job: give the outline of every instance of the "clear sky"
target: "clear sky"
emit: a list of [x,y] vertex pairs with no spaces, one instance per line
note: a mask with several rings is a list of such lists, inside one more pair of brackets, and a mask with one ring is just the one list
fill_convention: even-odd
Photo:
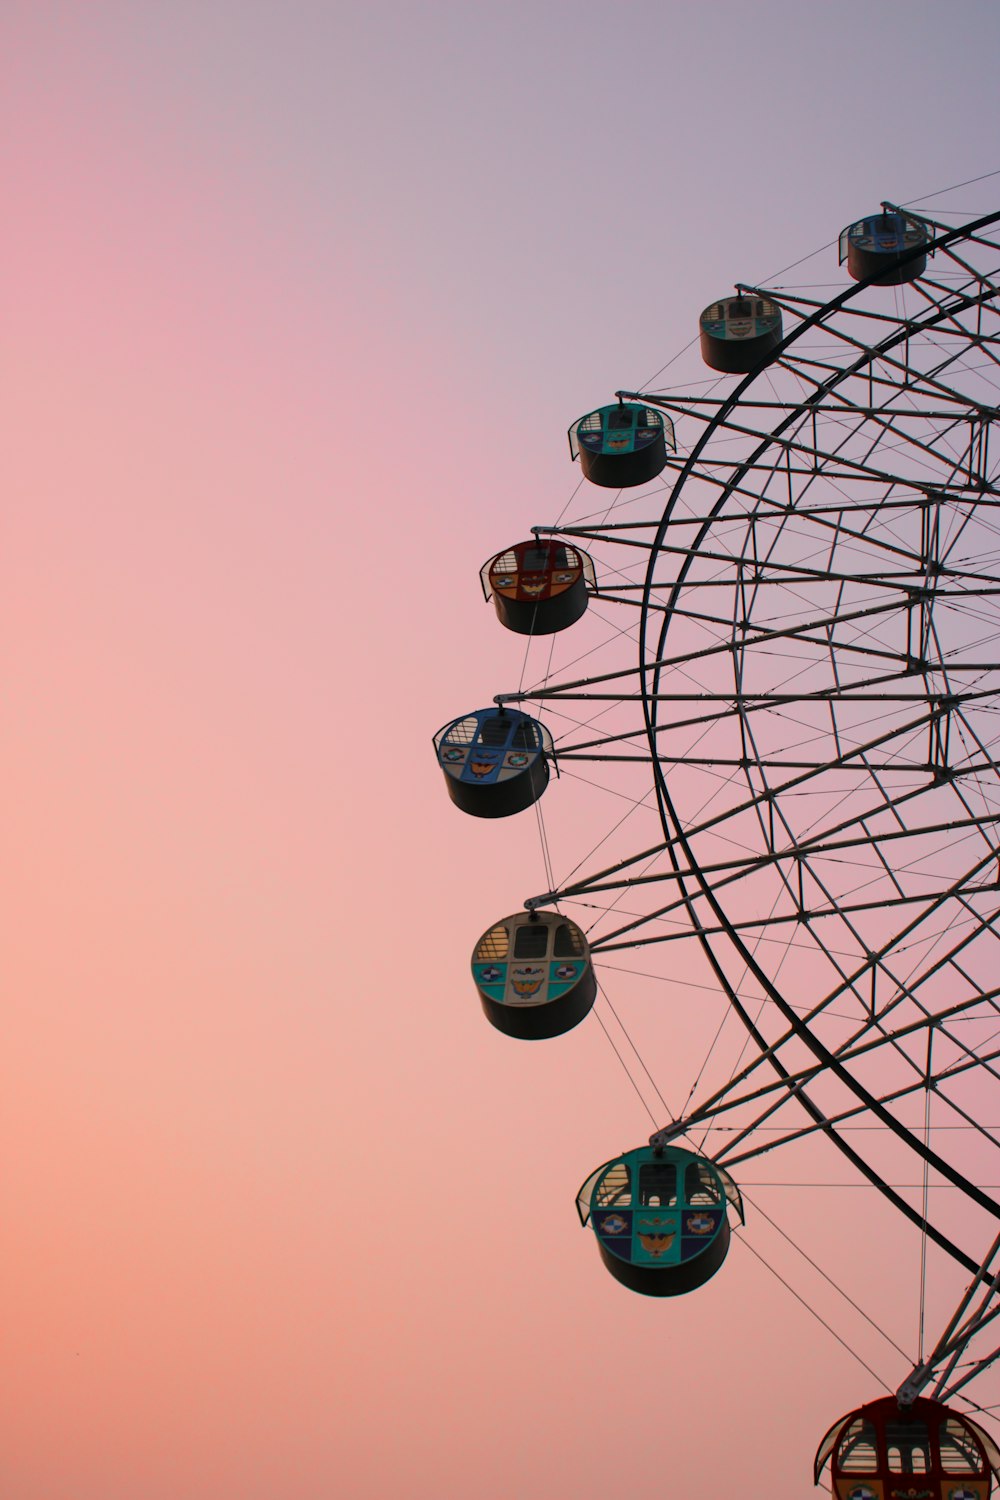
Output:
[[[763,280],[887,198],[906,202],[1000,167],[996,96],[1000,14],[992,3],[688,4],[339,4],[326,0],[7,0],[0,12],[0,151],[5,185],[3,307],[4,920],[4,1009],[0,1492],[6,1500],[523,1500],[736,1491],[803,1500],[815,1444],[838,1414],[880,1392],[872,1376],[739,1244],[710,1288],[665,1305],[629,1295],[605,1274],[574,1213],[574,1192],[593,1166],[648,1135],[648,1119],[596,1024],[547,1045],[518,1047],[485,1025],[469,981],[468,956],[479,933],[546,883],[533,817],[475,826],[449,805],[429,744],[436,727],[518,683],[520,648],[480,598],[478,568],[491,554],[561,512],[576,483],[564,442],[570,420],[658,370],[693,339],[699,309],[738,280]],[[913,1347],[915,1244],[890,1240],[895,1226],[862,1189],[771,1189],[766,1211],[830,1251],[830,1271]],[[685,1039],[713,1000],[697,955],[685,956],[672,985],[615,990],[667,1098],[684,1100],[692,1080]],[[754,1242],[891,1385],[906,1371],[775,1236]],[[585,785],[552,788],[555,862],[591,814]],[[998,177],[956,199],[971,213],[997,207]]]

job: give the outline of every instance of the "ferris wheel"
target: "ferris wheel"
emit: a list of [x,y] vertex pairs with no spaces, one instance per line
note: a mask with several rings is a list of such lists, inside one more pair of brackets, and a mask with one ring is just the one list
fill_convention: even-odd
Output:
[[[737,1182],[749,1161],[814,1140],[839,1153],[960,1279],[958,1305],[892,1395],[838,1419],[816,1454],[842,1500],[890,1494],[890,1481],[920,1473],[935,1500],[983,1500],[1000,1469],[1000,1452],[968,1414],[947,1406],[1000,1356],[1000,1203],[989,1186],[1000,1178],[1000,550],[1000,214],[956,225],[888,203],[842,231],[846,286],[827,301],[793,288],[741,285],[702,312],[698,336],[712,384],[627,392],[572,425],[569,442],[585,477],[609,502],[498,553],[483,570],[484,589],[506,628],[528,637],[559,634],[598,602],[628,618],[598,664],[546,677],[444,727],[435,742],[454,802],[475,816],[507,816],[539,801],[549,770],[593,772],[644,812],[646,837],[623,816],[582,866],[484,933],[473,954],[473,978],[489,1020],[513,1036],[552,1037],[581,1021],[594,1004],[601,961],[697,941],[746,1041],[734,1067],[702,1088],[642,1146],[598,1167],[582,1186],[578,1205],[609,1271],[631,1289],[656,1295],[692,1291],[718,1272],[743,1205]],[[933,1210],[930,1183],[946,1183],[962,1210]],[[925,1186],[917,1202],[895,1185],[915,1173]]]

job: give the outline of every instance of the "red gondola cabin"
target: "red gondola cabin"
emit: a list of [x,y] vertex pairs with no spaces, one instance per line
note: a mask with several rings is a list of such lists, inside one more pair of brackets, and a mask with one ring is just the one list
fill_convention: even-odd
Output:
[[485,598],[493,600],[499,621],[510,630],[525,635],[542,635],[555,633],[574,623],[586,610],[590,593],[596,591],[596,581],[592,562],[588,554],[555,539],[532,539],[517,544],[491,559],[480,571]]
[[873,1401],[840,1418],[824,1437],[815,1458],[814,1481],[818,1485],[824,1467],[830,1462],[833,1500],[987,1500],[993,1479],[999,1477],[1000,1453],[992,1439],[971,1418],[929,1398],[918,1398],[903,1408],[894,1394]]

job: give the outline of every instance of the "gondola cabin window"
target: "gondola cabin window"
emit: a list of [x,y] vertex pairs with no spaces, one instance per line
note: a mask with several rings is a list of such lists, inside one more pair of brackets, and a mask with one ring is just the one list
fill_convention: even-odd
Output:
[[580,929],[567,923],[562,923],[555,928],[553,958],[566,958],[577,957],[583,954],[584,950],[583,939]]
[[927,1473],[930,1467],[930,1436],[926,1424],[918,1420],[887,1421],[885,1429],[888,1467],[890,1472],[898,1474],[909,1473],[922,1474]]
[[875,1474],[878,1467],[877,1458],[876,1433],[874,1425],[866,1419],[858,1418],[850,1425],[842,1438],[837,1458],[838,1469],[845,1474]]
[[623,1162],[617,1162],[604,1176],[597,1189],[594,1199],[594,1207],[604,1209],[611,1207],[629,1207],[632,1201],[631,1192],[631,1174],[629,1166]]
[[546,956],[550,928],[540,922],[532,923],[528,922],[516,929],[514,940],[514,959],[540,959]]
[[941,1422],[939,1430],[939,1442],[942,1468],[945,1473],[983,1475],[986,1471],[986,1466],[971,1433],[952,1418],[948,1418]]
[[639,1178],[639,1201],[641,1206],[674,1207],[677,1202],[677,1172],[675,1163],[654,1161],[645,1163],[640,1167]]
[[690,1162],[685,1171],[685,1200],[690,1207],[721,1204],[721,1191],[717,1180],[703,1162]]

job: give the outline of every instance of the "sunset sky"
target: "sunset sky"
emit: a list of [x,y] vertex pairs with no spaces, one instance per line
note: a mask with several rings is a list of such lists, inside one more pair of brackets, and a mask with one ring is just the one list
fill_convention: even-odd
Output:
[[[286,0],[5,0],[0,9],[0,148],[5,186],[3,308],[4,843],[0,1490],[3,1500],[577,1500],[709,1493],[808,1500],[814,1447],[837,1415],[897,1384],[908,1369],[758,1216],[709,1288],[663,1303],[630,1295],[605,1273],[572,1201],[592,1167],[649,1136],[649,1119],[594,1018],[557,1041],[522,1046],[490,1030],[467,969],[479,933],[547,885],[533,813],[490,825],[450,805],[430,744],[441,724],[518,686],[524,648],[483,602],[477,571],[489,556],[562,513],[578,482],[564,439],[570,421],[668,364],[698,380],[697,312],[739,280],[759,281],[825,245],[814,280],[840,287],[836,234],[885,198],[913,202],[1000,169],[996,84],[1000,13],[990,0],[716,4]],[[913,1349],[917,1242],[836,1162],[817,1156],[815,1191],[771,1184],[759,1203],[787,1231],[830,1253],[826,1269]],[[607,981],[668,1101],[679,1110],[692,1086],[696,1042],[718,1006],[705,964],[684,948],[670,980]],[[569,869],[583,829],[609,812],[570,776],[547,792],[554,864]],[[1000,207],[1000,176],[949,195],[956,219]],[[777,1279],[782,1276],[859,1352],[883,1385]]]

